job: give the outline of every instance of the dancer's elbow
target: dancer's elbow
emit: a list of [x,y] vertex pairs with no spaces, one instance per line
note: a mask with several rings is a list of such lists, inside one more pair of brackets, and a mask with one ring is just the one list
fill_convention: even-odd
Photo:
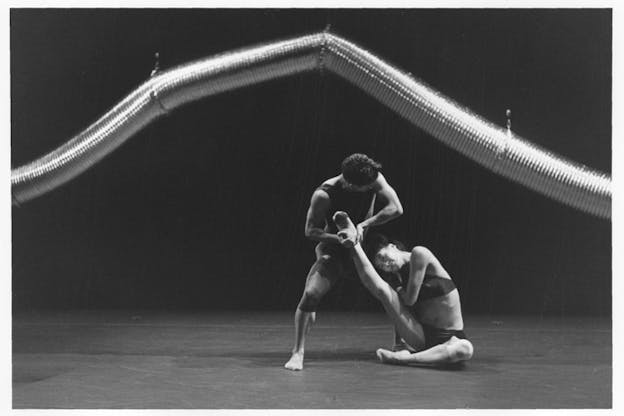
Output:
[[394,218],[396,218],[403,215],[404,212],[402,206],[396,206],[394,212]]

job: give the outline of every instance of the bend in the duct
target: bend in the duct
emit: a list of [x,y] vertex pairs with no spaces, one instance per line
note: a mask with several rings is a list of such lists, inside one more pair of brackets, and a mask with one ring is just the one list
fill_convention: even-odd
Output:
[[152,121],[181,105],[209,96],[266,81],[313,70],[332,72],[366,92],[413,124],[450,147],[496,173],[515,181],[548,197],[588,213],[605,218],[611,216],[611,181],[608,175],[587,168],[556,155],[482,118],[420,81],[390,65],[368,51],[328,31],[243,49],[206,58],[159,73],[144,83],[85,130],[52,152],[12,171],[11,178],[13,201],[18,204],[48,192],[77,176],[103,158]]

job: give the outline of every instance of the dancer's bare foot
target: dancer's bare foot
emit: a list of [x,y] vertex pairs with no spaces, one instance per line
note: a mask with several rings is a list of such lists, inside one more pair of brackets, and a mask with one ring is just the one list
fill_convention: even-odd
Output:
[[303,368],[303,364],[304,354],[301,350],[301,352],[293,352],[293,353],[289,361],[285,364],[284,368],[294,371],[301,371]]
[[339,230],[337,235],[340,237],[342,245],[349,248],[355,246],[357,242],[358,238],[358,233],[356,228],[346,213],[342,211],[338,211],[333,215],[333,220]]
[[407,350],[403,350],[395,352],[384,349],[379,349],[375,352],[378,358],[382,363],[390,364],[405,365],[406,363],[404,360],[412,354]]

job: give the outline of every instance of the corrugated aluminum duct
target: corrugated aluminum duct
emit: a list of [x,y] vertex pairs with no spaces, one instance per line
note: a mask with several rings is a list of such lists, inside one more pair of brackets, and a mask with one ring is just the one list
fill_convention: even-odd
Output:
[[313,70],[325,70],[336,74],[365,91],[415,125],[452,148],[491,170],[551,198],[588,213],[604,218],[611,217],[611,181],[608,175],[567,160],[483,119],[422,82],[388,64],[368,51],[334,34],[323,32],[315,34],[243,49],[192,62],[155,75],[139,87],[85,130],[52,152],[12,171],[11,178],[13,201],[18,204],[46,193],[77,176],[103,158],[152,121],[177,107],[195,100],[267,80]]

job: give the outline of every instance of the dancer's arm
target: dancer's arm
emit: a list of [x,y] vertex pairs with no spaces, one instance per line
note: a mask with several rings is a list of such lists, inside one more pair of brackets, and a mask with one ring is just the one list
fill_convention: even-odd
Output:
[[410,265],[408,281],[403,290],[399,290],[398,292],[404,303],[408,305],[413,305],[416,301],[425,275],[426,269],[433,255],[426,247],[418,246],[413,248],[410,257]]
[[314,241],[334,243],[340,243],[340,238],[335,234],[325,232],[326,220],[326,214],[330,204],[329,194],[322,190],[316,190],[313,194],[311,199],[310,206],[307,213],[305,228],[305,236]]
[[358,230],[383,224],[403,214],[403,207],[396,192],[386,180],[384,176],[379,172],[376,185],[378,188],[376,194],[386,202],[386,205],[376,214],[358,224],[357,223]]

